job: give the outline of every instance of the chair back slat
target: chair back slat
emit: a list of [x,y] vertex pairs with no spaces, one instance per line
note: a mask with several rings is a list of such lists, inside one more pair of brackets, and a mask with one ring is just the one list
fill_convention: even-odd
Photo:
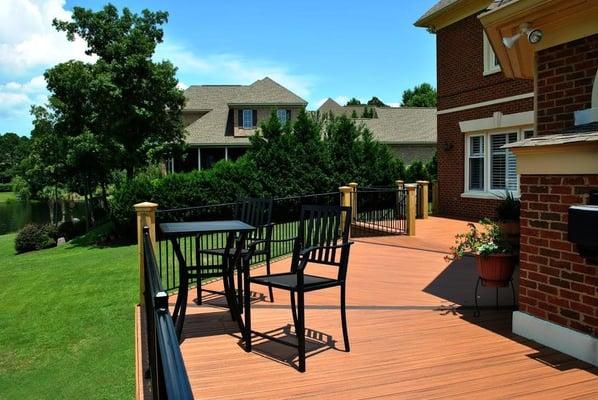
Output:
[[347,260],[343,260],[343,252],[331,247],[348,242],[350,225],[351,208],[349,207],[318,205],[304,205],[301,210],[298,232],[294,248],[292,264],[292,271],[296,271],[299,261],[299,257],[302,250],[312,247],[329,247],[327,248],[321,248],[311,253],[309,261],[312,262],[339,267],[339,279],[346,277]]
[[248,239],[253,239],[264,238],[264,231],[267,225],[271,223],[272,217],[273,200],[270,198],[248,198],[238,201],[235,212],[235,218],[255,227],[256,227],[256,230],[248,235]]

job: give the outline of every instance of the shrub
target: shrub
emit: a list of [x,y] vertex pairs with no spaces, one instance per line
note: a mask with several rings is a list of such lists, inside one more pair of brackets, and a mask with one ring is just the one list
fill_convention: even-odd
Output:
[[31,196],[31,192],[28,184],[26,180],[20,176],[15,176],[12,181],[12,191],[15,192],[16,197],[20,200],[28,200]]
[[415,182],[418,180],[429,180],[428,172],[424,164],[420,161],[416,161],[407,167],[406,172],[406,181],[411,182]]
[[86,230],[86,224],[85,219],[75,219],[71,221],[66,221],[59,224],[57,228],[57,237],[64,237],[68,241],[81,235],[85,234]]
[[15,249],[17,253],[22,253],[52,247],[56,245],[56,239],[52,237],[57,234],[56,228],[52,225],[28,224],[19,231],[15,239]]
[[503,222],[514,222],[519,221],[520,215],[520,201],[514,197],[512,192],[507,191],[505,197],[499,204],[496,209],[496,216],[498,221]]

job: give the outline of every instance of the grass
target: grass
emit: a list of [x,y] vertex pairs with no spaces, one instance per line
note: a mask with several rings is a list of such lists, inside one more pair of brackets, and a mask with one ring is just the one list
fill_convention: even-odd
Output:
[[14,192],[0,192],[0,203],[10,201],[16,200],[16,197]]
[[3,302],[0,313],[0,399],[36,399],[43,398],[66,399],[121,399],[134,397],[134,305],[137,299],[137,266],[135,246],[128,246],[99,248],[89,244],[89,237],[61,247],[19,255],[14,254],[14,234],[0,235],[0,290]]

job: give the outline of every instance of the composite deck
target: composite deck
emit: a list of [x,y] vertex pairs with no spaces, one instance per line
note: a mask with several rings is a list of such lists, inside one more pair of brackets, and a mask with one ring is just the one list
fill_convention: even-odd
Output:
[[[455,233],[466,228],[465,222],[437,218],[417,222],[417,237],[393,236],[359,239],[353,248],[349,265],[347,299],[351,352],[345,354],[338,305],[338,287],[306,294],[306,321],[308,344],[307,373],[301,374],[295,368],[296,349],[255,338],[252,353],[245,353],[240,345],[240,335],[218,296],[204,296],[204,306],[197,306],[191,302],[196,293],[192,289],[181,348],[195,396],[199,399],[292,399],[457,398],[503,399],[516,398],[559,399],[571,398],[586,399],[598,398],[598,369],[548,348],[511,334],[511,310],[506,308],[496,311],[494,290],[482,290],[482,304],[486,305],[478,319],[473,317],[473,291],[476,277],[471,259],[449,264],[443,259]],[[266,301],[267,287],[255,286],[255,301],[252,314],[254,330],[273,333],[294,340],[288,293],[275,290],[275,303]],[[506,306],[512,303],[509,289],[501,289],[500,302]],[[287,271],[288,259],[274,264],[274,271]],[[221,282],[213,282],[212,287],[220,289]],[[317,273],[327,273],[325,266]]]

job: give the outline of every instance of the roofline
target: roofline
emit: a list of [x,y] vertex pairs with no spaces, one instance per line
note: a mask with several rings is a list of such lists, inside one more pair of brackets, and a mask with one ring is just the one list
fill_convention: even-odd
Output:
[[378,142],[383,144],[392,145],[390,144],[410,145],[436,145],[438,141],[387,141],[379,140],[377,139]]
[[484,9],[492,3],[492,0],[458,0],[453,3],[441,8],[429,15],[420,17],[414,24],[415,27],[431,28],[434,32],[443,28]]
[[308,103],[307,102],[295,103],[284,102],[266,103],[250,103],[244,102],[238,103],[228,102],[230,103],[226,103],[230,106],[301,106],[306,107]]

